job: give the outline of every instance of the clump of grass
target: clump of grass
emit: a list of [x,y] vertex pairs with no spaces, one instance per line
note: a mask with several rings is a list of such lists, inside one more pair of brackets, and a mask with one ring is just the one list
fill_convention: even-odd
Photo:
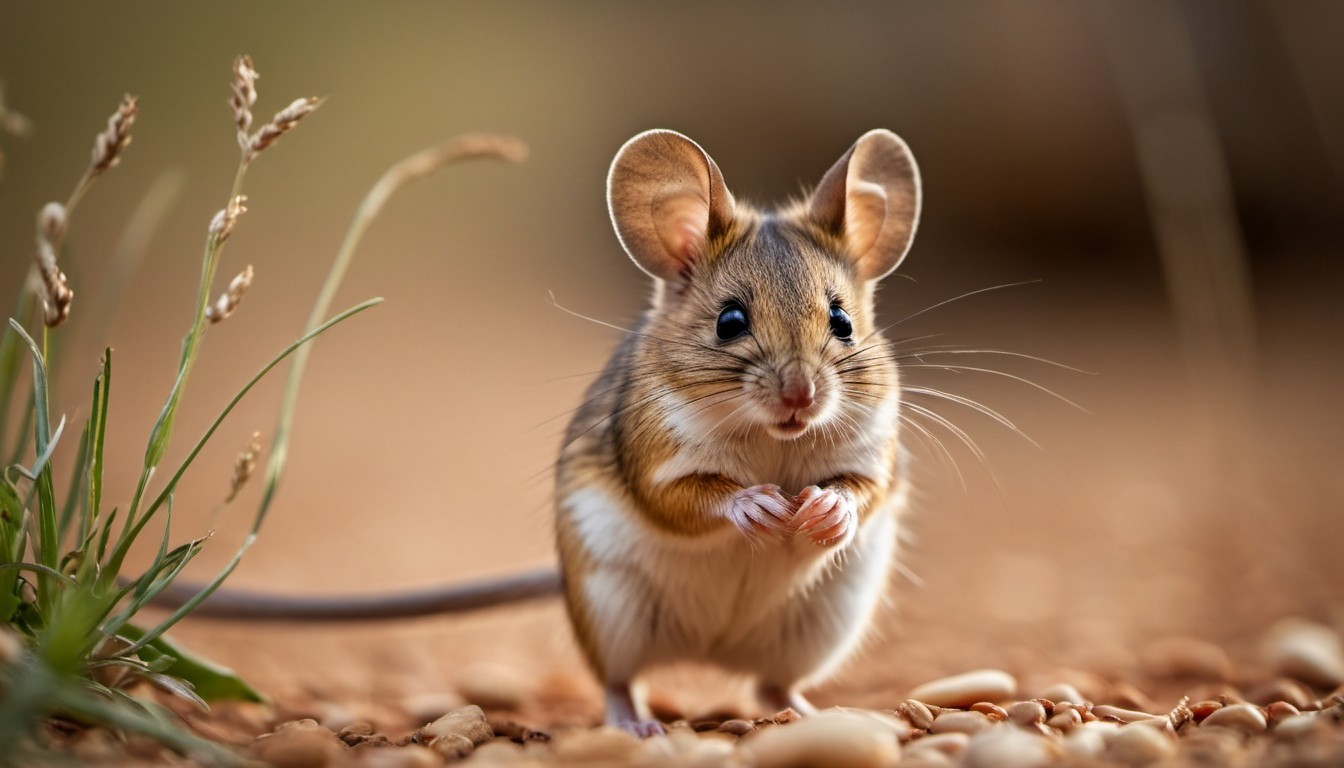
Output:
[[[169,746],[217,762],[236,762],[234,754],[187,731],[170,711],[130,690],[145,682],[204,707],[212,699],[260,700],[260,695],[234,673],[192,657],[169,642],[164,634],[221,585],[255,538],[279,484],[309,341],[380,300],[365,301],[327,319],[331,299],[362,235],[390,195],[400,185],[455,160],[471,157],[522,158],[522,144],[496,137],[469,137],[419,153],[393,167],[374,187],[357,212],[316,303],[306,331],[246,381],[163,484],[152,485],[174,432],[174,420],[207,328],[235,313],[255,274],[248,264],[212,303],[211,297],[223,247],[244,212],[243,180],[252,163],[320,105],[319,99],[299,98],[252,132],[257,72],[244,55],[234,61],[230,106],[238,134],[239,163],[225,204],[208,224],[195,312],[183,341],[176,377],[148,437],[138,480],[128,505],[109,509],[104,497],[105,430],[113,378],[113,351],[106,349],[93,381],[92,402],[62,499],[58,499],[52,457],[67,428],[64,416],[52,425],[48,357],[60,325],[70,317],[74,293],[56,261],[74,209],[96,179],[123,159],[138,110],[135,98],[127,95],[96,138],[90,163],[66,203],[49,203],[38,217],[34,265],[0,345],[0,455],[11,457],[0,477],[0,743],[26,750],[41,749],[40,726],[54,717],[147,735]],[[140,612],[171,586],[208,540],[208,534],[174,546],[171,533],[174,494],[185,473],[231,411],[263,376],[295,355],[271,446],[263,493],[246,538],[226,567],[163,620],[142,625]],[[254,472],[262,449],[257,432],[236,461],[227,504]],[[126,564],[131,548],[152,535],[158,546],[148,567],[136,575]],[[30,358],[32,375],[25,406],[17,407],[24,357]],[[16,429],[9,423],[12,413],[21,417]]]

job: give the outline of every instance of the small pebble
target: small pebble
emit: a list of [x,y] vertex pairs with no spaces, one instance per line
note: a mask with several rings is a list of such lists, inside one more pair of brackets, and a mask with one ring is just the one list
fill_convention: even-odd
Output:
[[975,734],[970,740],[960,764],[964,768],[1035,768],[1048,764],[1057,753],[1057,748],[1045,739],[1015,728],[991,728]]
[[1265,716],[1258,707],[1250,704],[1232,704],[1221,708],[1211,713],[1202,721],[1201,726],[1220,726],[1230,728],[1250,734],[1260,733],[1266,730],[1267,724]]
[[1300,619],[1285,619],[1274,626],[1268,634],[1266,653],[1268,662],[1279,673],[1321,688],[1331,688],[1344,684],[1344,650],[1339,636],[1326,626]]
[[463,698],[484,708],[512,710],[520,707],[532,695],[532,686],[529,680],[509,667],[490,663],[479,663],[463,668],[455,678],[456,689]]
[[741,740],[741,748],[753,756],[757,768],[808,768],[812,766],[826,766],[830,768],[887,768],[895,765],[900,753],[898,742],[889,729],[874,719],[856,713],[828,710],[782,727],[767,728],[756,732]]
[[463,759],[472,753],[476,746],[472,739],[459,733],[449,732],[436,737],[429,743],[430,749],[443,758],[450,761]]
[[953,710],[947,710],[940,713],[935,719],[930,729],[930,733],[936,734],[954,732],[973,734],[993,725],[992,721],[982,713],[973,711]]
[[469,705],[449,712],[436,720],[420,729],[419,733],[424,743],[432,743],[435,739],[448,734],[457,734],[465,737],[474,745],[478,745],[493,737],[494,733],[487,721],[482,709],[475,705]]
[[1000,670],[982,669],[931,681],[917,687],[909,694],[910,698],[941,707],[953,707],[968,706],[981,701],[1001,701],[1013,697],[1017,689],[1016,678]]
[[1109,758],[1113,760],[1134,765],[1144,765],[1172,755],[1176,750],[1176,743],[1169,733],[1142,723],[1136,723],[1120,727],[1107,744]]

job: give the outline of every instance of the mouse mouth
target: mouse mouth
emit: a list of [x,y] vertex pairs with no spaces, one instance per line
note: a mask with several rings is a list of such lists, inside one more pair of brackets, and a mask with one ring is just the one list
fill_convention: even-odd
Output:
[[810,422],[800,419],[796,411],[785,421],[772,423],[768,430],[776,437],[782,439],[793,439],[799,437],[809,429]]

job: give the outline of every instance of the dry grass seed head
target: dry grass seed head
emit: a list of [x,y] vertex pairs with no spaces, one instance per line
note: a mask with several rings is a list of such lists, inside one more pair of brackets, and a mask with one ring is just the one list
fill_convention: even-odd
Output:
[[130,130],[135,120],[138,110],[136,97],[126,93],[118,109],[109,117],[106,129],[96,136],[88,176],[95,176],[118,164],[122,152],[131,141]]
[[255,83],[259,76],[248,55],[239,55],[234,62],[233,69],[232,90],[233,94],[229,102],[237,129],[240,148],[247,151],[250,141],[249,133],[253,120],[251,109],[257,98]]
[[321,104],[321,99],[314,97],[304,97],[296,100],[276,114],[271,121],[256,131],[251,137],[244,158],[244,163],[250,163],[262,152],[295,127],[299,121],[314,111]]
[[246,196],[238,195],[230,201],[228,205],[214,216],[208,230],[209,234],[215,237],[217,243],[222,244],[231,234],[238,219],[247,210],[243,203],[247,200]]
[[209,323],[218,323],[231,316],[240,304],[252,281],[254,274],[252,265],[247,265],[244,270],[237,275],[231,280],[224,293],[221,294],[214,304],[206,308],[205,315]]
[[229,493],[226,499],[226,504],[234,499],[255,471],[256,465],[261,449],[260,432],[254,432],[245,448],[236,458]]

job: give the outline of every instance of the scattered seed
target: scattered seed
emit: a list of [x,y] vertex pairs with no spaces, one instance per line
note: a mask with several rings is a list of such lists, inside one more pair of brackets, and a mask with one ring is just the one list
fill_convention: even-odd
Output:
[[993,725],[992,721],[982,713],[973,711],[957,710],[947,710],[940,713],[935,719],[929,733],[937,734],[951,732],[957,732],[972,734],[989,727]]
[[1016,678],[1000,670],[982,669],[939,679],[920,685],[910,693],[910,698],[941,707],[969,706],[979,701],[997,701],[1009,699],[1015,695],[1017,687]]
[[1111,720],[1125,724],[1149,720],[1160,717],[1150,713],[1131,710],[1109,705],[1096,705],[1091,708],[1091,713],[1101,720]]
[[1300,714],[1299,709],[1292,704],[1284,701],[1270,703],[1266,709],[1266,715],[1267,725],[1272,729],[1288,718],[1296,716]]
[[1010,721],[1019,726],[1030,726],[1044,723],[1046,719],[1046,708],[1038,701],[1021,701],[1010,705],[1007,710],[1007,716]]
[[1003,708],[995,704],[988,702],[977,702],[971,706],[971,710],[979,712],[986,715],[991,720],[995,722],[1001,722],[1007,719],[1007,711]]
[[1265,731],[1267,727],[1267,722],[1264,713],[1256,706],[1249,704],[1234,704],[1222,707],[1211,713],[1202,721],[1201,726],[1219,726],[1232,728],[1247,733],[1253,734]]
[[1218,701],[1207,700],[1191,705],[1190,709],[1196,722],[1201,722],[1215,711],[1222,708],[1223,704]]
[[932,725],[935,714],[924,703],[914,699],[908,699],[897,708],[897,712],[904,717],[916,728],[926,730]]
[[718,731],[731,734],[737,736],[743,736],[755,730],[755,725],[750,721],[738,718],[734,718],[723,722],[718,727]]
[[1065,751],[1071,754],[1081,756],[1095,756],[1101,754],[1106,748],[1108,743],[1118,732],[1119,726],[1113,723],[1097,722],[1081,723],[1067,732],[1064,739],[1063,744]]
[[1078,710],[1071,708],[1062,708],[1047,720],[1047,725],[1058,730],[1066,732],[1083,723],[1083,718]]

